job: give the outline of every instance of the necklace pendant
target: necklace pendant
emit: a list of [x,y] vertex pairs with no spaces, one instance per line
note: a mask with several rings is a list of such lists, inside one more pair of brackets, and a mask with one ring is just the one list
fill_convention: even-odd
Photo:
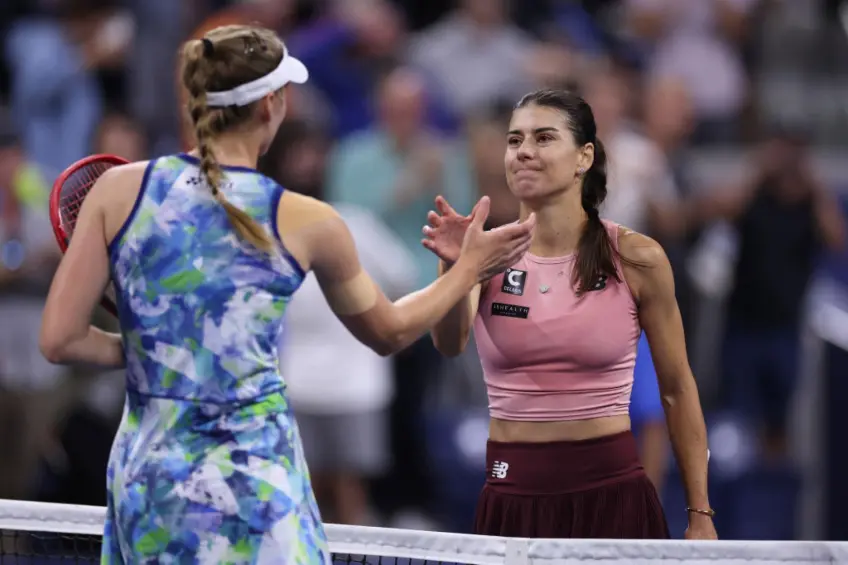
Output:
[[550,289],[551,288],[547,285],[540,285],[539,289],[540,293],[544,294],[548,292]]

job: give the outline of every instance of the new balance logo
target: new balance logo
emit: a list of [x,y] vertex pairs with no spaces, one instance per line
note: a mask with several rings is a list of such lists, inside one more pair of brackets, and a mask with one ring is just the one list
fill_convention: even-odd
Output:
[[499,479],[505,479],[510,465],[506,462],[499,461],[495,461],[492,468],[492,477]]

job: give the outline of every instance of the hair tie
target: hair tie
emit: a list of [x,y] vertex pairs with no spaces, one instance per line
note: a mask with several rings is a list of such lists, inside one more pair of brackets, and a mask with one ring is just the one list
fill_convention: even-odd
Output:
[[206,38],[202,38],[203,48],[203,53],[204,57],[211,57],[214,53],[214,44],[210,39]]

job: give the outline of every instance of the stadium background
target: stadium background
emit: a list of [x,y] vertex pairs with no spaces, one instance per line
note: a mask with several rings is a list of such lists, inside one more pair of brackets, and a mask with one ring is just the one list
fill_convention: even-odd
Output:
[[[844,93],[847,51],[840,2],[811,0],[702,0],[688,4],[658,0],[427,0],[256,0],[239,2],[151,0],[6,0],[1,6],[3,58],[0,159],[0,498],[103,505],[103,471],[122,403],[121,375],[49,367],[37,352],[39,311],[56,258],[46,216],[46,194],[57,173],[75,160],[97,150],[137,160],[182,149],[190,138],[181,130],[175,54],[182,40],[221,23],[258,21],[279,30],[292,52],[311,67],[311,84],[294,92],[290,118],[262,168],[292,190],[322,191],[327,199],[364,208],[405,247],[418,276],[400,277],[399,286],[421,286],[433,276],[434,262],[417,244],[417,233],[432,195],[442,191],[463,209],[482,193],[494,198],[494,221],[510,221],[515,210],[499,170],[505,117],[518,95],[536,86],[576,86],[585,90],[608,131],[623,127],[639,139],[611,157],[631,166],[645,146],[651,147],[650,174],[672,179],[670,194],[622,180],[610,190],[632,190],[627,209],[650,206],[668,212],[731,187],[763,165],[763,149],[777,130],[803,136],[810,146],[792,145],[791,162],[810,154],[809,170],[846,210],[848,115]],[[785,448],[763,439],[754,410],[728,400],[726,368],[745,362],[757,336],[732,333],[736,232],[728,222],[674,227],[653,218],[640,227],[663,241],[675,264],[692,365],[698,380],[710,428],[712,499],[721,538],[848,540],[848,523],[840,516],[848,501],[848,457],[841,441],[844,425],[840,409],[848,400],[848,256],[843,252],[821,253],[804,295],[800,351],[793,374],[796,381]],[[370,483],[370,523],[466,532],[482,474],[485,439],[485,395],[473,349],[459,359],[442,360],[425,340],[392,360],[391,384],[381,389],[390,423],[391,462]],[[679,537],[685,525],[681,489],[670,460],[662,489],[673,532]],[[407,172],[429,180],[410,195],[391,194],[393,179]],[[399,159],[386,145],[397,136],[417,143],[407,159]],[[778,293],[783,282],[780,272],[799,268],[778,256],[770,266]],[[766,339],[762,355],[779,363],[785,350]],[[380,256],[380,236],[367,243]],[[314,337],[315,352],[331,346]]]

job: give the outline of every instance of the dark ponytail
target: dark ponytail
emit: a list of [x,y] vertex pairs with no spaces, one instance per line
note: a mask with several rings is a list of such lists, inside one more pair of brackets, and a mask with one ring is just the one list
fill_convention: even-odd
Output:
[[581,195],[581,204],[588,217],[579,241],[572,282],[578,294],[594,289],[602,288],[603,281],[609,277],[621,283],[621,276],[616,266],[616,259],[620,257],[600,216],[599,210],[607,195],[607,156],[602,142],[598,139],[594,116],[590,106],[578,95],[570,91],[558,90],[541,90],[525,95],[515,107],[518,108],[533,105],[557,109],[564,114],[570,131],[577,147],[582,147],[590,143],[594,145],[594,160],[589,170],[584,173]]
[[575,267],[573,271],[573,282],[578,293],[582,293],[593,288],[605,277],[612,278],[620,282],[620,277],[615,262],[616,251],[611,240],[609,233],[600,218],[599,208],[607,196],[607,159],[603,143],[597,137],[593,140],[594,150],[594,161],[584,177],[581,194],[581,204],[588,217],[579,241]]

